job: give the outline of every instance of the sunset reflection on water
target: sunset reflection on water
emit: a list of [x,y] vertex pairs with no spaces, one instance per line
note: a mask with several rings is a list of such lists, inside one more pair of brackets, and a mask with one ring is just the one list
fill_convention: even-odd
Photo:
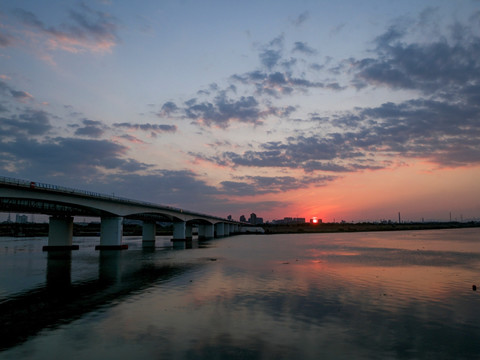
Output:
[[[478,310],[480,292],[472,291],[472,287],[480,278],[480,247],[478,243],[478,228],[465,230],[343,234],[246,235],[214,240],[181,249],[160,247],[149,251],[142,250],[138,240],[132,238],[129,250],[108,257],[86,250],[71,255],[66,264],[52,263],[48,270],[68,268],[71,274],[71,285],[62,277],[61,288],[71,287],[74,308],[82,311],[65,312],[52,323],[53,311],[47,319],[38,317],[48,327],[1,351],[5,358],[29,358],[28,353],[37,358],[47,358],[54,350],[75,358],[99,359],[105,356],[119,358],[251,358],[356,359],[413,358],[475,358],[480,350],[480,314]],[[48,299],[58,282],[53,282],[47,288],[37,287],[33,295]],[[45,255],[38,252],[32,264],[41,264]]]

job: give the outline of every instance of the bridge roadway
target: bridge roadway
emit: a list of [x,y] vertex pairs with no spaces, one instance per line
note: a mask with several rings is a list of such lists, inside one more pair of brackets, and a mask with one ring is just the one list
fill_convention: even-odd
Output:
[[143,221],[142,242],[144,247],[154,246],[157,222],[173,222],[173,236],[172,241],[187,241],[192,239],[192,230],[194,226],[198,227],[198,236],[199,240],[227,236],[239,232],[239,228],[242,223],[219,217],[194,212],[178,208],[139,201],[53,185],[4,177],[0,177],[0,212],[17,212],[49,215],[49,228],[48,245],[44,246],[44,250],[66,249],[78,249],[78,245],[73,245],[73,222],[74,216],[92,217],[101,217],[100,244],[95,249],[125,249],[129,246],[122,243],[123,218],[134,219]]

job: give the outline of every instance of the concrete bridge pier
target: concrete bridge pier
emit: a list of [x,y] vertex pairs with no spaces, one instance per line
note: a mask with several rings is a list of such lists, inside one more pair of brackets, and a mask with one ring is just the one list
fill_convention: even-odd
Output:
[[215,224],[216,237],[219,238],[224,236],[224,223],[219,223]]
[[43,251],[56,250],[78,250],[80,246],[76,245],[72,245],[73,231],[73,217],[67,216],[53,216],[49,218],[49,226],[48,245],[43,247]]
[[95,246],[95,250],[117,250],[128,249],[128,245],[122,244],[123,222],[123,218],[121,217],[111,216],[113,217],[101,217],[100,245]]
[[122,252],[116,251],[111,251],[99,250],[99,278],[100,282],[104,283],[113,284],[121,283],[123,273],[122,260],[123,255]]
[[188,224],[186,224],[185,231],[185,240],[188,241],[192,241],[193,239],[193,226]]
[[174,222],[173,225],[173,236],[172,241],[185,241],[186,239],[186,222],[182,221],[180,222]]
[[199,224],[198,227],[198,239],[201,240],[206,240],[214,238],[214,225],[212,224]]
[[154,222],[143,222],[142,231],[142,247],[154,247],[155,245],[156,229],[156,223]]
[[225,223],[224,228],[225,237],[226,236],[230,236],[231,232],[232,234],[231,224],[227,223]]
[[214,237],[215,232],[214,225],[212,224],[206,224],[205,227],[205,239],[213,239]]
[[203,224],[199,224],[198,227],[198,240],[204,240],[205,238],[205,225]]

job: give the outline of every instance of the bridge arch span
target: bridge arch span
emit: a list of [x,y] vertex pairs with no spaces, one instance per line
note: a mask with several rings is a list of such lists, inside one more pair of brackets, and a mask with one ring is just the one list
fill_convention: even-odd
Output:
[[[191,238],[193,225],[198,228],[199,237],[210,238],[216,236],[227,236],[231,233],[236,231],[241,223],[218,217],[181,209],[169,206],[160,205],[79,190],[9,178],[0,178],[0,211],[21,212],[51,215],[51,227],[58,233],[49,237],[49,246],[52,238],[60,239],[68,237],[71,245],[73,222],[73,216],[100,217],[102,221],[101,243],[121,245],[122,227],[123,218],[138,219],[144,221],[144,232],[147,228],[148,238],[155,238],[155,232],[156,222],[172,222],[174,229],[174,239],[184,240]],[[104,236],[104,232],[110,234]]]

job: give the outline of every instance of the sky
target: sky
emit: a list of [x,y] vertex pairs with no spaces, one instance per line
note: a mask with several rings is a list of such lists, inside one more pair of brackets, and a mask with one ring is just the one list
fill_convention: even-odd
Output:
[[0,175],[99,192],[237,219],[253,212],[267,221],[287,217],[321,218],[324,222],[397,220],[399,211],[403,221],[480,219],[480,0],[444,0],[230,1],[157,0],[127,1],[2,0],[0,7]]

